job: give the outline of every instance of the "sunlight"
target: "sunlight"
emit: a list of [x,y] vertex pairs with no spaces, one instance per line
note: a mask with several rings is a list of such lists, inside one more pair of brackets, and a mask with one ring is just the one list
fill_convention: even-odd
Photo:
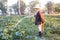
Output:
[[[45,4],[49,1],[51,1],[55,3],[60,3],[60,0],[40,0],[40,3],[43,8]],[[8,6],[12,6],[11,5],[16,3],[18,0],[8,0]],[[25,0],[23,1],[27,4],[25,5],[29,5],[29,1],[30,2],[34,0]]]
[[11,6],[17,2],[19,0],[8,0],[7,5],[10,6]]

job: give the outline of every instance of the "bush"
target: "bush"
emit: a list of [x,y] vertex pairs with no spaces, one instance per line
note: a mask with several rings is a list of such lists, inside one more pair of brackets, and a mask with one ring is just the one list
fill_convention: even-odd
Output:
[[[0,20],[3,20],[0,23],[1,26],[0,26],[0,40],[2,40],[2,39],[6,39],[6,40],[37,40],[36,38],[37,38],[37,35],[38,35],[38,30],[37,27],[34,25],[34,18],[33,17],[32,18],[27,18],[23,20],[21,23],[20,23],[16,26],[16,28],[14,28],[14,26],[18,22],[20,18],[23,18],[24,16],[21,17],[21,16],[19,17],[20,16],[0,17],[1,18]],[[60,20],[60,18],[56,16],[54,17],[54,16],[48,16],[49,15],[45,16],[45,19],[47,19],[47,22],[45,21],[45,24],[44,25],[45,25],[45,29],[44,30],[45,30],[43,37],[47,37],[49,40],[56,40],[59,34],[60,34],[60,28],[59,28],[59,25],[57,24],[58,21],[57,20]],[[54,35],[56,35],[54,36]],[[48,16],[48,17],[47,16]],[[57,18],[56,18],[57,17]],[[49,18],[49,19],[48,19]],[[58,18],[58,19],[57,19]]]

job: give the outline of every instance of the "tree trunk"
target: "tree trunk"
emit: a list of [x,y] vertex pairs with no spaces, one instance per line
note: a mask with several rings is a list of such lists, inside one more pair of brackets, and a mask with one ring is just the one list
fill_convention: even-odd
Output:
[[18,15],[21,15],[20,8],[20,0],[18,0]]
[[11,14],[9,8],[8,1],[10,0],[7,0],[7,16],[10,16]]

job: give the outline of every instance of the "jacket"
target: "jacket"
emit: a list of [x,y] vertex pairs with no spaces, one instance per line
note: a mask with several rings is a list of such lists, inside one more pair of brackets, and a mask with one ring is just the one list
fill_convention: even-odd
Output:
[[40,25],[38,24],[44,23],[44,17],[42,13],[43,12],[38,11],[36,15],[35,16],[35,25]]

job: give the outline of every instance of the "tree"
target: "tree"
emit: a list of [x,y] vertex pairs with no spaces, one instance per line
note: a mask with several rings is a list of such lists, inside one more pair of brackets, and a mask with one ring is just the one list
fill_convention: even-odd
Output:
[[7,0],[2,0],[2,2],[7,2]]
[[60,12],[60,7],[55,7],[55,11],[57,12]]
[[20,0],[18,0],[18,4],[17,2],[18,6],[18,15],[21,15],[20,6]]
[[60,3],[56,3],[55,6],[55,11],[59,13],[60,13]]
[[54,10],[54,3],[50,1],[46,4],[46,5],[48,12],[48,14],[51,14]]
[[23,0],[19,0],[18,3],[18,14],[20,15],[24,15],[24,11],[26,7],[26,5]]
[[26,3],[25,5],[24,1],[20,0],[20,4],[19,5],[19,1],[11,7],[16,11],[18,11],[18,15],[24,15],[24,11],[26,7]]
[[6,10],[4,5],[3,4],[1,0],[0,3],[0,8],[2,11],[2,15],[6,15],[3,13],[6,13]]
[[15,4],[12,6],[11,6],[14,10],[15,13],[18,12],[18,7],[17,3]]
[[24,1],[20,0],[20,10],[22,15],[24,15],[24,11],[26,7],[26,3],[25,5]]
[[35,11],[34,6],[37,4],[39,4],[39,1],[31,1],[29,5],[31,10],[31,13],[34,13]]

